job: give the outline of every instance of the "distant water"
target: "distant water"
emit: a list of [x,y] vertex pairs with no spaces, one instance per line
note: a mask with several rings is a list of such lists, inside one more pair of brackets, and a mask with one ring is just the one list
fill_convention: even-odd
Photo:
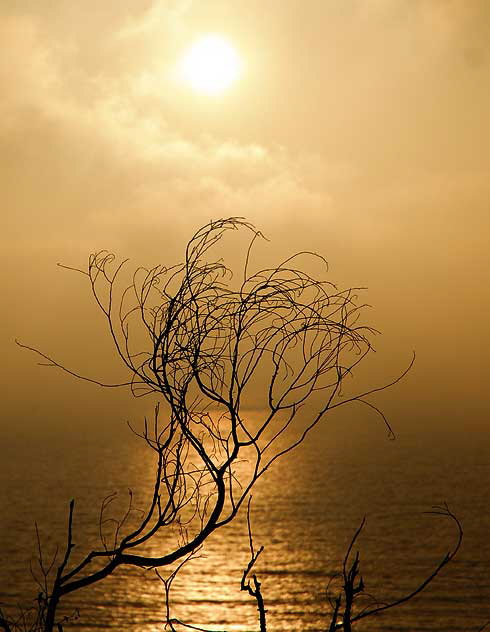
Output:
[[[392,442],[379,432],[349,424],[318,431],[304,446],[270,472],[255,491],[253,505],[254,543],[266,547],[257,569],[268,611],[268,629],[272,632],[325,630],[328,605],[325,596],[326,583],[339,570],[347,544],[365,514],[367,525],[360,541],[361,569],[367,590],[381,600],[390,600],[415,587],[449,548],[455,535],[450,522],[421,513],[445,499],[462,522],[466,534],[460,555],[427,590],[413,602],[373,620],[359,623],[358,630],[476,632],[490,617],[490,510],[488,495],[490,488],[490,435],[484,432],[435,435],[415,431]],[[33,520],[37,520],[47,558],[57,543],[63,547],[69,498],[76,497],[75,541],[81,554],[97,543],[99,502],[109,493],[117,490],[124,499],[128,486],[134,490],[137,505],[152,479],[152,453],[123,427],[110,434],[82,434],[82,430],[48,435],[40,432],[25,439],[4,437],[0,462],[1,492],[0,547],[0,603],[27,602],[38,593],[29,573],[29,560],[37,553]],[[173,615],[204,629],[240,632],[259,630],[254,602],[239,590],[242,570],[248,560],[248,539],[243,518],[209,539],[200,558],[191,562],[175,583],[173,591]],[[72,601],[80,610],[80,618],[65,628],[85,632],[99,629],[150,632],[163,631],[165,604],[163,587],[152,571],[121,570],[97,586],[76,594]]]

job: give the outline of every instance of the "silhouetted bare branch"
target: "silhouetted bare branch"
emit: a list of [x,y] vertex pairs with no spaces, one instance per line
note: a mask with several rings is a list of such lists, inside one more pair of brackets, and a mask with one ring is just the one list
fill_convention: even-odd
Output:
[[[274,267],[251,271],[252,247],[263,235],[241,217],[215,220],[199,229],[187,244],[184,261],[170,267],[138,268],[128,276],[127,259],[118,263],[114,255],[104,250],[90,255],[86,271],[62,266],[83,274],[87,279],[95,301],[104,316],[117,354],[130,377],[117,384],[80,374],[33,347],[17,342],[20,346],[38,354],[48,365],[104,387],[129,386],[136,397],[154,393],[160,400],[151,425],[146,419],[140,435],[154,453],[156,463],[153,495],[135,527],[125,534],[127,518],[133,514],[132,499],[122,520],[106,517],[113,496],[106,497],[101,510],[100,529],[102,548],[92,550],[76,565],[70,566],[70,553],[74,545],[72,525],[74,507],[71,503],[65,554],[50,587],[42,586],[47,602],[45,632],[52,632],[57,607],[62,597],[104,579],[121,565],[149,568],[172,566],[192,556],[210,534],[233,520],[258,479],[280,458],[298,446],[330,410],[358,401],[371,407],[392,431],[382,412],[365,398],[399,381],[405,372],[387,385],[344,397],[341,386],[372,350],[371,339],[376,330],[360,322],[364,304],[358,301],[359,288],[340,289],[327,279],[315,277],[299,266],[299,257],[319,263],[327,274],[326,260],[312,252],[297,253]],[[212,255],[226,232],[244,230],[250,237],[241,274],[233,276],[231,269]],[[165,550],[149,553],[145,546],[162,529],[167,533]],[[251,405],[262,408],[260,417],[247,412]],[[260,599],[260,584],[254,584],[255,598]],[[105,532],[113,528],[111,540]]]
[[253,539],[250,517],[250,509],[252,497],[250,495],[247,507],[247,522],[250,553],[250,559],[246,568],[244,569],[241,581],[241,590],[245,591],[255,599],[257,604],[257,609],[259,613],[259,618],[260,632],[266,632],[266,614],[267,612],[261,590],[261,584],[258,580],[256,574],[252,574],[253,587],[251,586],[249,577],[260,555],[264,549],[263,545],[256,551],[254,550]]
[[[456,541],[453,547],[440,561],[431,573],[410,592],[397,599],[387,603],[382,603],[365,592],[365,585],[363,579],[360,575],[360,561],[359,552],[355,554],[354,559],[350,562],[352,550],[365,524],[365,517],[362,521],[350,542],[345,556],[341,575],[343,582],[341,590],[334,600],[328,595],[332,610],[329,632],[340,629],[350,632],[353,624],[365,618],[378,615],[392,608],[397,607],[411,600],[425,589],[439,574],[445,566],[450,563],[460,549],[463,536],[463,529],[457,517],[451,512],[446,503],[432,507],[431,511],[425,513],[431,514],[448,518],[453,522],[457,529]],[[368,603],[364,602],[359,611],[355,613],[354,608],[356,601],[359,597],[368,597]]]

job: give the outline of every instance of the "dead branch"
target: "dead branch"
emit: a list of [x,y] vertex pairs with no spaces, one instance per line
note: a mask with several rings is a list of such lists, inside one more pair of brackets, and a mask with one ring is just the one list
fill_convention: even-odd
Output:
[[[362,521],[351,540],[345,556],[341,575],[343,580],[342,590],[333,601],[332,597],[328,595],[333,610],[330,623],[329,632],[340,629],[350,632],[353,624],[367,617],[376,616],[392,608],[397,607],[411,600],[429,586],[439,574],[454,558],[461,546],[463,535],[463,529],[458,519],[450,510],[446,503],[434,507],[427,513],[448,518],[453,522],[457,530],[456,541],[452,548],[440,561],[431,573],[410,592],[395,600],[388,603],[381,603],[376,599],[366,593],[363,579],[360,575],[360,559],[358,551],[353,560],[349,562],[352,550],[365,524],[365,517]],[[359,612],[354,613],[355,601],[361,596],[369,598],[370,602],[362,607]]]
[[266,632],[266,614],[267,612],[261,590],[261,584],[258,580],[256,574],[252,574],[253,587],[251,586],[249,577],[260,555],[264,549],[263,545],[256,551],[254,551],[252,531],[250,517],[250,510],[252,497],[250,495],[247,506],[247,522],[250,553],[250,559],[243,573],[241,580],[241,591],[245,591],[256,600],[259,616],[260,632]]
[[[128,373],[128,379],[116,384],[83,375],[30,345],[18,344],[41,357],[45,364],[104,387],[129,386],[136,397],[154,393],[160,400],[152,425],[145,420],[144,429],[139,433],[155,456],[154,492],[136,527],[124,534],[126,519],[132,511],[131,501],[125,518],[105,523],[104,513],[112,500],[109,496],[101,511],[100,533],[103,547],[89,551],[81,561],[71,566],[73,504],[70,508],[67,544],[64,557],[48,587],[46,573],[42,591],[47,601],[45,632],[52,632],[57,606],[64,596],[100,581],[124,564],[148,569],[172,566],[192,556],[212,533],[233,520],[258,479],[279,459],[299,445],[332,409],[358,401],[371,407],[391,429],[382,412],[365,398],[396,382],[343,398],[342,387],[372,350],[371,340],[376,330],[360,321],[365,305],[357,299],[361,288],[340,289],[327,279],[315,277],[298,266],[299,257],[320,263],[327,274],[326,260],[313,253],[299,253],[270,268],[251,271],[251,248],[263,235],[241,217],[215,220],[199,229],[186,245],[184,261],[175,265],[135,269],[128,279],[127,259],[118,263],[114,255],[104,250],[90,255],[86,271],[74,269],[86,278],[95,301],[104,316],[116,352]],[[241,274],[233,276],[232,270],[212,254],[227,232],[240,230],[251,234]],[[144,551],[144,545],[165,528],[168,548],[151,555]],[[259,419],[247,414],[247,403],[262,405],[263,413]],[[104,536],[102,526],[115,529],[110,543]],[[260,584],[254,582],[251,594],[261,601]]]

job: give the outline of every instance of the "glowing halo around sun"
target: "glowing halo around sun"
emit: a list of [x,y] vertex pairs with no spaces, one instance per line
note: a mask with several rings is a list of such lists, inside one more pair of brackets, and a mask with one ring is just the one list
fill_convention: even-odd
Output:
[[206,35],[197,40],[191,47],[181,60],[179,67],[181,77],[198,93],[210,96],[223,95],[240,76],[242,71],[242,62],[234,47],[227,39],[219,35]]

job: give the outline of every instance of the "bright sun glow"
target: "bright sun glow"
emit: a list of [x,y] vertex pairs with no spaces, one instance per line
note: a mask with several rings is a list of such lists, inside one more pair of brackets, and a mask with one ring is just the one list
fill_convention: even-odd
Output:
[[241,61],[235,49],[225,38],[217,35],[208,35],[198,40],[190,49],[181,61],[180,68],[181,75],[193,88],[197,92],[208,95],[219,95],[226,91],[234,81],[238,79],[241,73]]

